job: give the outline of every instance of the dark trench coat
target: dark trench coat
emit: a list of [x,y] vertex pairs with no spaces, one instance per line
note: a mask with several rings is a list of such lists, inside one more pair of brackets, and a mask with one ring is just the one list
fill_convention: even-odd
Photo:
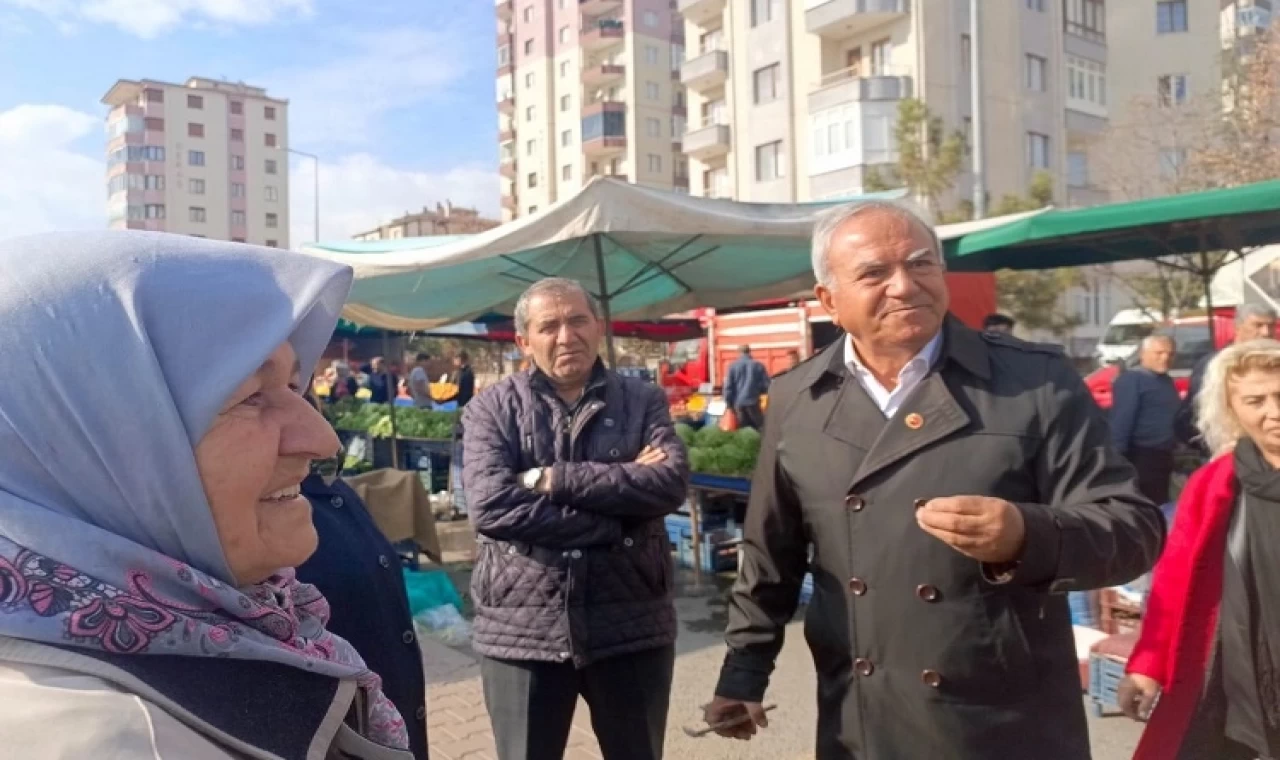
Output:
[[[1056,348],[976,333],[950,318],[937,363],[891,419],[887,420],[843,363],[844,340],[775,380],[745,525],[744,563],[730,602],[726,659],[716,694],[733,698],[761,701],[813,550],[814,594],[803,623],[818,675],[817,757],[821,760],[989,760],[1081,760],[1090,754],[1066,592],[1124,583],[1148,571],[1159,555],[1165,530],[1161,512],[1137,492],[1134,470],[1111,448],[1106,423],[1078,376]],[[952,495],[993,496],[1015,503],[1025,517],[1026,539],[1022,559],[1009,578],[955,551],[919,528],[914,513],[921,500]]]

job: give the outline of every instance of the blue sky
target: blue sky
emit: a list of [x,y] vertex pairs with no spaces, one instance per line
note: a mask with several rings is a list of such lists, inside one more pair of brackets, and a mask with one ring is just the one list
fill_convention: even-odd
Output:
[[[0,235],[106,224],[101,95],[119,78],[152,78],[178,82],[195,75],[246,81],[290,102],[290,145],[320,155],[322,238],[345,237],[406,211],[448,199],[496,215],[498,199],[494,58],[495,18],[491,0],[0,0]],[[291,170],[293,244],[312,239],[312,164],[295,158]]]

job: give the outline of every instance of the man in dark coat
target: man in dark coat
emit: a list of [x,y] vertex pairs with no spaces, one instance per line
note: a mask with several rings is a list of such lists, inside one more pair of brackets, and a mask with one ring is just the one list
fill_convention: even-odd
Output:
[[941,247],[931,228],[903,206],[878,202],[833,209],[814,230],[814,263],[818,299],[847,337],[774,382],[745,524],[743,568],[732,593],[726,637],[729,649],[706,719],[711,724],[743,719],[720,733],[747,739],[767,723],[761,704],[807,569],[815,581],[804,629],[818,672],[818,760],[987,759],[1086,760],[1090,755],[1075,648],[1065,592],[1123,583],[1149,570],[1161,550],[1164,528],[1161,512],[1137,492],[1134,469],[1111,448],[1107,426],[1081,380],[1057,349],[970,330],[949,315]]
[[663,519],[685,500],[688,476],[687,456],[670,418],[666,396],[658,386],[606,370],[597,357],[603,328],[598,307],[580,284],[551,277],[530,287],[515,305],[517,342],[535,366],[487,388],[463,410],[464,478],[468,510],[477,535],[477,555],[471,590],[476,607],[472,647],[480,654],[485,696],[501,760],[559,760],[563,757],[577,700],[584,697],[605,760],[658,760],[662,753],[673,667],[676,630],[670,548]]
[[1143,339],[1139,347],[1139,366],[1121,373],[1113,383],[1113,403],[1109,414],[1113,446],[1131,462],[1137,471],[1139,489],[1148,498],[1161,506],[1169,501],[1170,483],[1174,468],[1176,436],[1174,424],[1182,401],[1169,372],[1176,350],[1176,344],[1170,335],[1151,335]]
[[465,407],[473,398],[475,390],[475,375],[469,360],[469,354],[464,350],[458,352],[453,359],[455,370],[451,381],[458,387],[456,393],[447,399],[442,399],[443,402],[456,401],[459,410]]

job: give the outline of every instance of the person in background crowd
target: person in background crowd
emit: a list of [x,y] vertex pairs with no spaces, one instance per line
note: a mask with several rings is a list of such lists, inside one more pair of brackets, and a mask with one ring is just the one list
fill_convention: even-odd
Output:
[[746,740],[767,723],[762,702],[807,570],[814,584],[804,629],[818,673],[817,759],[1087,760],[1090,750],[1066,591],[1111,586],[1136,578],[1153,566],[1164,536],[1163,516],[1137,490],[1133,468],[1109,446],[1107,428],[1081,378],[1057,349],[971,330],[950,315],[942,249],[932,227],[907,208],[886,201],[837,206],[818,221],[813,238],[813,267],[821,306],[848,336],[775,382],[746,514],[742,567],[730,599],[726,637],[729,650],[705,718],[708,724],[745,719],[719,733]]
[[390,401],[393,390],[397,387],[398,379],[395,373],[387,365],[383,357],[374,357],[364,369],[367,379],[367,387],[370,392],[370,402],[377,404],[385,404]]
[[334,360],[331,366],[333,373],[333,380],[330,387],[330,401],[336,401],[350,397],[355,397],[359,389],[359,383],[352,374],[348,364],[340,360]]
[[723,394],[726,405],[733,410],[737,418],[739,426],[760,429],[763,425],[763,414],[761,408],[760,397],[768,391],[770,380],[768,373],[763,364],[752,358],[750,347],[745,345],[740,348],[740,357],[729,367],[723,387]]
[[416,760],[428,760],[427,743],[425,678],[399,558],[357,494],[339,478],[328,482],[314,470],[301,482],[301,493],[310,501],[312,521],[319,539],[316,552],[296,570],[300,582],[313,584],[330,604],[329,630],[347,640],[361,655],[370,669],[382,676],[382,689],[406,721],[410,748]]
[[1169,502],[1170,481],[1173,471],[1176,440],[1174,425],[1181,401],[1173,380],[1168,374],[1176,349],[1175,340],[1163,334],[1145,337],[1139,346],[1139,367],[1118,374],[1113,384],[1113,401],[1110,415],[1113,445],[1137,468],[1139,487],[1143,494],[1160,506]]
[[1012,335],[1017,322],[1010,317],[996,312],[985,317],[983,321],[983,331],[990,334],[995,334]]
[[480,654],[484,691],[500,760],[559,760],[563,758],[578,698],[585,698],[604,760],[656,760],[662,756],[674,664],[676,629],[670,547],[662,517],[677,510],[686,497],[689,472],[686,453],[670,419],[666,395],[658,386],[608,370],[598,356],[604,326],[595,300],[575,281],[551,277],[535,283],[518,299],[514,316],[519,348],[533,359],[534,368],[506,378],[477,395],[463,411],[464,475],[468,511],[478,539],[471,597],[476,600],[473,648]]
[[474,371],[470,364],[468,351],[462,350],[456,353],[453,359],[455,369],[452,380],[453,384],[457,386],[458,390],[448,401],[456,401],[459,409],[464,408],[474,395],[475,389],[475,378]]
[[410,372],[408,381],[409,391],[414,401],[415,406],[419,408],[431,408],[433,402],[430,391],[430,378],[428,374],[428,367],[431,357],[426,353],[417,353],[415,365]]
[[[1208,450],[1199,439],[1201,433],[1195,424],[1196,414],[1196,400],[1199,395],[1207,367],[1217,352],[1213,352],[1202,358],[1193,369],[1189,383],[1188,391],[1181,405],[1175,425],[1179,440],[1199,449],[1202,456],[1208,457]],[[1271,308],[1261,304],[1251,303],[1238,306],[1234,318],[1234,343],[1243,343],[1262,338],[1274,338],[1276,334],[1277,313]]]
[[[329,604],[313,585],[298,581],[295,569],[317,549],[310,505],[299,490],[313,460],[332,457],[339,445],[333,430],[301,395],[301,367],[312,367],[332,334],[352,280],[350,268],[285,251],[159,233],[97,232],[39,235],[0,243],[0,311],[8,321],[0,336],[6,382],[0,388],[0,657],[0,736],[10,757],[221,760],[253,758],[410,758],[405,723],[354,646],[328,629]],[[141,416],[134,401],[105,392],[126,382],[149,406]],[[37,361],[26,360],[35,344],[44,352]],[[75,371],[77,362],[89,362],[93,373]]]
[[1117,692],[1117,703],[1131,718],[1149,720],[1134,760],[1246,760],[1280,758],[1280,554],[1275,550],[1280,543],[1280,342],[1261,338],[1227,347],[1209,364],[1199,402],[1198,424],[1216,459],[1193,474],[1181,496],[1167,550],[1157,566],[1138,641]]
[[786,372],[798,366],[802,361],[799,350],[789,350],[787,355],[788,359],[788,366]]

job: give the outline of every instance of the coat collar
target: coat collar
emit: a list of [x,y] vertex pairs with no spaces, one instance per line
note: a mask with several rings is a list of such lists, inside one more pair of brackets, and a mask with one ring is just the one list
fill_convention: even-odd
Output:
[[[948,315],[941,328],[943,343],[938,359],[934,366],[939,368],[949,362],[953,362],[969,373],[983,380],[990,380],[992,376],[990,350],[980,334],[966,326],[952,315]],[[824,380],[840,382],[850,373],[844,361],[844,339],[842,338],[824,349],[818,360],[810,363],[804,369],[803,386],[809,388]]]

